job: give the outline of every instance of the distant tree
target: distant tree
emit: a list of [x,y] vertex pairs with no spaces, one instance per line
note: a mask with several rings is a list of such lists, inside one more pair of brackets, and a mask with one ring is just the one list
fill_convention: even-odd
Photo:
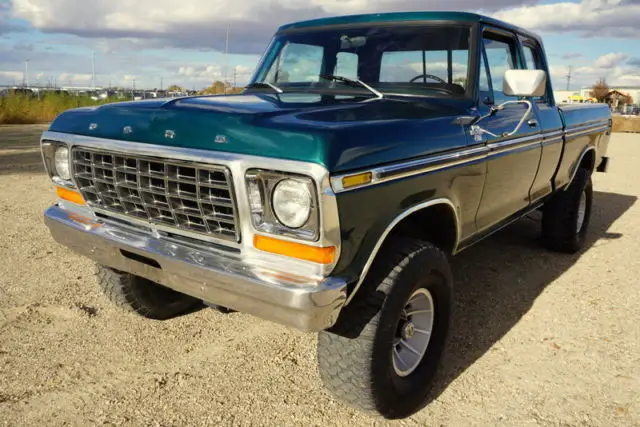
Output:
[[178,92],[183,92],[184,90],[183,88],[177,85],[170,85],[167,90],[171,92],[177,91]]
[[600,103],[606,102],[607,95],[610,93],[610,89],[604,78],[601,78],[597,83],[592,86],[590,93],[590,97],[595,98],[598,102],[602,102]]
[[219,81],[215,81],[212,85],[200,91],[200,93],[205,94],[221,94],[225,93],[225,89],[226,87],[224,82]]

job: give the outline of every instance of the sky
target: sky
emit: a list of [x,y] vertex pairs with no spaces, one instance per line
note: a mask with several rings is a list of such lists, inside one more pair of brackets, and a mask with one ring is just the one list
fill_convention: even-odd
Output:
[[[565,90],[567,85],[566,76],[571,66],[571,90],[593,84],[599,77],[605,77],[610,85],[640,85],[640,0],[288,0],[89,0],[0,0],[0,85],[22,84],[28,67],[29,84],[90,85],[94,62],[97,85],[155,88],[176,84],[189,88],[202,88],[225,76],[233,81],[233,69],[239,86],[247,82],[276,29],[283,24],[319,17],[375,12],[426,10],[448,10],[478,12],[521,26],[542,36],[550,65],[554,90]],[[225,34],[229,28],[229,55],[225,58]]]

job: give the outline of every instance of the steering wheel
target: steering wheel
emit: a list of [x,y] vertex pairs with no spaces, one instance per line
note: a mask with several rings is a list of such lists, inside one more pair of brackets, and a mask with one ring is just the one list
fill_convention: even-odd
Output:
[[430,74],[422,74],[415,77],[410,80],[410,83],[412,83],[417,80],[423,78],[430,78],[430,79],[438,81],[440,83],[447,84],[447,82],[441,78],[437,76]]

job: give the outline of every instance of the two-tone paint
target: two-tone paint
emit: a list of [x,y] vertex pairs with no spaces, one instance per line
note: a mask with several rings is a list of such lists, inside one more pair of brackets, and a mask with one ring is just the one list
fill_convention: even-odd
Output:
[[[540,204],[555,191],[565,187],[585,159],[594,159],[588,167],[595,168],[606,151],[611,125],[606,106],[556,106],[549,82],[546,98],[534,101],[534,116],[515,136],[477,139],[470,132],[470,123],[487,112],[493,100],[481,99],[477,84],[482,54],[482,36],[488,32],[508,33],[517,38],[520,47],[527,43],[537,46],[542,53],[538,67],[548,70],[541,40],[535,35],[516,27],[474,14],[446,13],[404,13],[323,19],[282,27],[279,32],[302,31],[339,26],[368,25],[421,25],[426,21],[453,22],[469,25],[472,30],[468,98],[459,100],[395,96],[361,102],[327,101],[326,97],[311,93],[293,94],[247,93],[239,95],[198,97],[125,103],[66,111],[51,124],[50,131],[113,140],[209,151],[214,159],[216,152],[290,160],[323,166],[330,173],[339,211],[341,255],[332,275],[347,278],[354,290],[362,282],[386,238],[408,218],[434,208],[451,219],[452,228],[450,250],[455,253],[497,230]],[[482,122],[482,126],[497,134],[513,129],[524,113],[525,106],[513,105]],[[342,177],[371,171],[372,181],[356,188],[342,188]],[[258,80],[273,59],[267,50],[253,80]]]

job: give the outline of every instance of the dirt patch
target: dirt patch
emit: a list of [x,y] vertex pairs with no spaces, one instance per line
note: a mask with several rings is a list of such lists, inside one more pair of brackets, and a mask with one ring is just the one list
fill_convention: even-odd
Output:
[[[223,314],[207,308],[166,322],[150,321],[117,310],[100,294],[91,262],[54,243],[42,221],[42,211],[54,200],[53,187],[40,169],[6,168],[0,177],[0,425],[252,425],[303,426],[360,425],[481,426],[508,425],[631,426],[640,424],[640,379],[638,368],[640,349],[640,256],[640,168],[640,135],[615,134],[610,146],[611,166],[609,174],[596,174],[594,210],[587,248],[573,257],[548,253],[538,244],[539,218],[527,218],[454,258],[457,299],[452,336],[430,406],[409,419],[391,424],[350,409],[331,398],[322,387],[316,368],[314,334],[305,334],[240,313]],[[16,127],[0,127],[0,167],[8,128],[14,141],[24,141],[26,151],[37,146],[37,136],[26,126],[23,137]]]

